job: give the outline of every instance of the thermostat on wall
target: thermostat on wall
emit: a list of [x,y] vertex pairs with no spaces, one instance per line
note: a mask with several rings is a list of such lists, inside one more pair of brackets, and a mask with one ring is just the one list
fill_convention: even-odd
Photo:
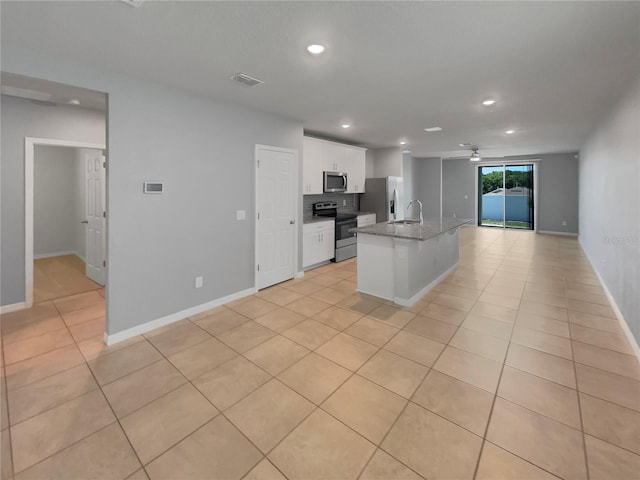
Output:
[[164,192],[164,183],[162,182],[144,182],[143,187],[143,192],[149,194],[153,193],[155,194],[159,194]]

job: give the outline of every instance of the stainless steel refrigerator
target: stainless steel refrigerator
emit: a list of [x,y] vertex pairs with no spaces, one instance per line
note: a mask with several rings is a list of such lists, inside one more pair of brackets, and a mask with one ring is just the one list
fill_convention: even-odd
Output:
[[360,211],[376,212],[376,222],[405,219],[405,202],[403,192],[403,177],[390,176],[382,178],[365,178],[365,192],[360,197]]

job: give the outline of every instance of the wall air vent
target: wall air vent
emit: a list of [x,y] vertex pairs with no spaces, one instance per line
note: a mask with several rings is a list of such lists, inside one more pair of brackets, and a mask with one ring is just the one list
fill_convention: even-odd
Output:
[[264,83],[262,80],[255,78],[243,73],[238,73],[229,78],[235,81],[244,84],[248,86],[253,86]]
[[139,8],[142,4],[145,1],[143,0],[120,0],[120,1],[136,8]]

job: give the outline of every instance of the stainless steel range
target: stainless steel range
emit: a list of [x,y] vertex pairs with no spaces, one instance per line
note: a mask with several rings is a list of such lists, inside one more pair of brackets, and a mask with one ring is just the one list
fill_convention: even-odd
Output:
[[356,234],[348,231],[357,227],[357,215],[349,213],[338,213],[337,206],[337,202],[318,202],[313,205],[313,215],[318,216],[331,217],[335,219],[335,256],[334,261],[339,262],[357,256],[357,244]]

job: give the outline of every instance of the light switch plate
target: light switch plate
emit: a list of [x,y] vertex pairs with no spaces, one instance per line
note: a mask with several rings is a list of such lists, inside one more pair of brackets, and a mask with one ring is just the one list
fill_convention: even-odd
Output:
[[246,218],[246,211],[244,210],[237,210],[236,213],[236,220],[245,220]]
[[196,277],[195,278],[195,288],[199,288],[203,287],[203,278],[202,276],[198,276]]

